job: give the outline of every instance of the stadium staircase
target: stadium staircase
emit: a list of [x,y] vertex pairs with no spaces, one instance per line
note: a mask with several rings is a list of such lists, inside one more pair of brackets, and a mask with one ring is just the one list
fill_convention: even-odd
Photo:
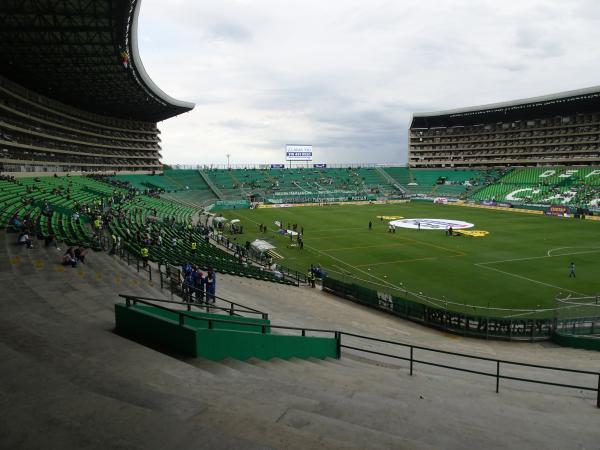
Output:
[[[591,449],[597,442],[597,414],[589,400],[544,391],[533,393],[519,389],[495,394],[489,380],[468,375],[448,377],[448,372],[427,372],[424,365],[414,377],[408,376],[407,364],[393,365],[349,353],[342,359],[239,360],[225,359],[218,362],[200,358],[177,357],[121,337],[113,331],[114,306],[119,292],[164,299],[164,293],[123,263],[103,253],[92,253],[85,265],[72,269],[57,264],[60,253],[37,242],[31,251],[13,244],[15,235],[0,231],[0,281],[3,287],[0,322],[0,354],[4,384],[0,390],[2,402],[3,444],[6,448],[167,448],[399,448],[464,448],[464,443],[487,448],[522,448],[524,441],[538,447],[568,448],[574,442]],[[219,285],[231,295],[251,299],[261,287],[258,281],[243,282],[223,275]],[[383,326],[384,318],[370,312],[366,323]],[[265,291],[264,297],[286,296],[289,289],[282,286],[278,292]],[[308,288],[296,300],[317,298],[315,291]],[[365,313],[351,307],[356,320]],[[307,315],[304,307],[298,307],[298,314]],[[314,305],[330,302],[321,297]],[[292,316],[277,317],[287,323]]]
[[376,167],[377,172],[386,180],[393,186],[404,194],[406,194],[406,190],[390,175],[382,168],[380,167]]
[[[195,196],[190,199],[185,198],[180,194],[161,194],[161,198],[187,206],[187,207],[196,209],[204,206],[202,202]],[[193,191],[194,193],[197,191]]]
[[180,182],[169,175],[172,171],[165,171],[167,170],[163,171],[163,175],[167,180],[180,189],[184,189],[187,187],[182,183]]
[[225,200],[226,198],[225,194],[220,190],[217,186],[204,171],[200,169],[199,171],[198,171],[200,175],[207,184],[212,191],[219,200]]
[[414,178],[413,178],[410,170],[406,167],[388,167],[383,169],[387,175],[391,176],[394,180],[402,186],[405,187],[410,184],[414,182]]
[[235,169],[234,171],[233,169],[231,172],[230,170],[230,175],[233,180],[239,188],[241,194],[243,195],[247,195],[248,193],[247,189],[245,189],[242,182],[237,178]]

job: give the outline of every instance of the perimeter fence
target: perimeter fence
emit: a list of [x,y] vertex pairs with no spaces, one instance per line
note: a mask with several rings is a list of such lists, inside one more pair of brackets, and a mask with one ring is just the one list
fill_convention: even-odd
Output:
[[391,295],[351,282],[345,282],[328,276],[323,279],[324,290],[357,303],[435,328],[466,336],[507,340],[544,340],[552,338],[556,332],[578,334],[600,334],[600,305],[596,304],[597,297],[590,298],[584,305],[575,302],[571,305],[560,304],[555,308],[546,309],[551,315],[547,317],[526,317],[516,314],[509,316],[499,317],[488,314],[469,313],[466,305],[463,311],[455,311],[443,307],[443,301],[407,291],[400,291],[401,295]]

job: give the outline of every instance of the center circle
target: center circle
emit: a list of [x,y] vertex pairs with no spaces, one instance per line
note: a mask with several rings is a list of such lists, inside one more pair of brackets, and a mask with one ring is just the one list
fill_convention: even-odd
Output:
[[457,220],[443,219],[417,218],[413,218],[409,219],[395,220],[388,223],[396,227],[413,229],[434,230],[445,230],[451,227],[454,229],[465,229],[474,227],[474,224],[467,222]]

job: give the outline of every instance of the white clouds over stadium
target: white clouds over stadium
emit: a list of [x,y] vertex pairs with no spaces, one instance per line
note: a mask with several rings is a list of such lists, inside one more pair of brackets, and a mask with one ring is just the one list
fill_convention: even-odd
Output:
[[454,108],[546,94],[600,84],[596,43],[600,41],[600,2],[592,0],[552,1],[376,1],[274,1],[268,0],[240,1],[143,0],[140,20],[141,56],[151,77],[170,95],[197,103],[194,111],[161,124],[165,162],[226,164],[225,154],[230,152],[232,163],[282,162],[285,142],[314,143],[317,162],[366,162],[405,163],[406,159],[406,133],[412,112]]

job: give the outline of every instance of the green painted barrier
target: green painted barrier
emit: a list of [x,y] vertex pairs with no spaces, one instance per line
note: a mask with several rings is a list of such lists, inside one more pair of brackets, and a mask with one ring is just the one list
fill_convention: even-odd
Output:
[[274,358],[289,359],[293,357],[305,359],[313,357],[322,359],[327,357],[336,358],[336,339],[330,338],[253,333],[228,330],[206,330],[198,330],[197,336],[198,352],[197,356],[217,361],[230,357],[243,360],[253,357],[264,360]]
[[154,314],[149,313],[137,308],[127,307],[123,304],[115,304],[115,319],[117,332],[136,340],[151,344],[158,345],[178,354],[196,356],[198,351],[196,337],[197,328],[188,325],[180,326],[172,321]]
[[[338,358],[337,339],[311,336],[278,335],[270,332],[269,320],[182,311],[186,316],[214,319],[210,329],[208,320],[195,320],[190,317],[183,317],[180,323],[180,312],[138,305],[115,304],[115,314],[116,330],[123,335],[142,342],[159,346],[175,353],[195,357],[203,357],[215,361],[230,358],[245,360],[252,357],[267,360],[273,358],[289,359],[293,357],[302,358]],[[231,321],[248,323],[248,326],[238,323],[225,323]]]
[[600,337],[596,336],[576,335],[572,334],[568,334],[557,332],[553,334],[552,339],[558,345],[582,349],[600,351]]

